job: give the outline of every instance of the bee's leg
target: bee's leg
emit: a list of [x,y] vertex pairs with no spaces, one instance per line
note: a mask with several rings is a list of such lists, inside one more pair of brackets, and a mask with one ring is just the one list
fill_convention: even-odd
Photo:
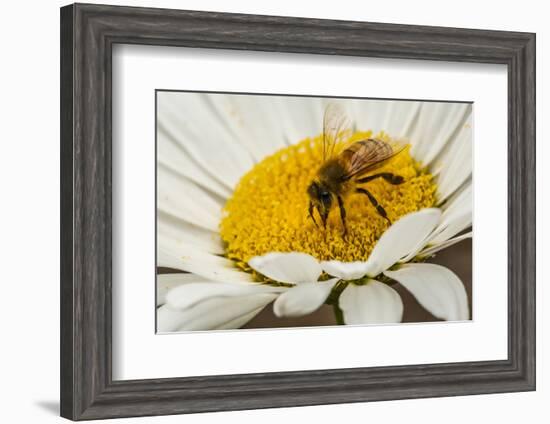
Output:
[[379,173],[377,174],[371,175],[361,179],[359,179],[355,182],[360,183],[366,183],[380,177],[387,181],[389,183],[394,185],[398,185],[403,183],[405,179],[401,176],[392,174],[393,173]]
[[345,239],[347,234],[346,219],[346,211],[344,205],[343,198],[342,200],[341,196],[337,196],[338,203],[340,212],[340,215],[343,227],[343,238]]
[[309,209],[308,207],[309,214],[314,223],[317,228],[319,228],[319,227],[316,221],[314,216],[313,209],[314,206],[312,202],[310,200],[309,205]]
[[363,188],[357,188],[357,192],[367,195],[367,196],[372,204],[376,209],[379,214],[385,219],[387,220],[391,226],[391,222],[387,216],[387,214],[385,210],[378,202],[374,196],[367,190]]

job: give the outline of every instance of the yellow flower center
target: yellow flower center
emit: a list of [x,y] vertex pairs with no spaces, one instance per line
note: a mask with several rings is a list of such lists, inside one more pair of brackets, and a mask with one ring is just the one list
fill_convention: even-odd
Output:
[[[380,237],[390,224],[378,214],[366,195],[358,193],[347,196],[344,201],[348,234],[343,238],[343,228],[337,204],[333,206],[327,221],[327,229],[317,228],[308,213],[309,198],[306,191],[322,163],[322,136],[307,138],[296,144],[282,149],[258,163],[242,177],[230,199],[226,202],[219,232],[226,245],[226,256],[247,270],[247,263],[252,257],[272,252],[305,252],[320,260],[332,260],[349,261],[366,260]],[[404,183],[394,186],[380,177],[360,186],[368,189],[386,211],[389,219],[394,222],[403,215],[434,205],[436,201],[436,188],[431,175],[412,158],[408,147],[373,173],[388,172],[404,177]],[[372,132],[355,132],[345,144],[371,137]],[[320,223],[319,215],[315,212],[316,220]],[[388,137],[382,133],[376,137]]]

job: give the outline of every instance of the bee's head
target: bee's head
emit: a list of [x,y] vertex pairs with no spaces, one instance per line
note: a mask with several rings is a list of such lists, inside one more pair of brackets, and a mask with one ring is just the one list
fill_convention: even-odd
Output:
[[313,181],[309,186],[307,190],[310,200],[310,214],[315,223],[315,219],[313,216],[313,207],[315,207],[319,213],[321,217],[324,227],[326,227],[326,222],[333,203],[333,195],[329,189],[321,182]]

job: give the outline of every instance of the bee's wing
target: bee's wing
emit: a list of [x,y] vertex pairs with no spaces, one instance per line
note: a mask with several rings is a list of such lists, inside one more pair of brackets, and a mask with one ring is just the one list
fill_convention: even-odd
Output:
[[351,122],[342,108],[342,107],[335,103],[329,103],[325,110],[323,120],[323,162],[329,159],[334,155],[335,146],[350,136],[351,132]]
[[356,142],[343,151],[340,155],[347,171],[344,178],[348,180],[354,177],[358,177],[383,165],[390,159],[402,151],[407,146],[401,146],[394,148],[391,144],[379,139],[372,138],[365,140]]

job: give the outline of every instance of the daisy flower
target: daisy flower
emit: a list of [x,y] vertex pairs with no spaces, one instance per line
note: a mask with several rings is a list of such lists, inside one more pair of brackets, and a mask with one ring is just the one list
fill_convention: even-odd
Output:
[[395,186],[380,178],[365,185],[386,211],[391,225],[364,196],[354,195],[346,199],[347,236],[343,237],[341,218],[335,209],[328,217],[326,228],[318,228],[308,214],[307,188],[322,162],[322,118],[328,99],[295,97],[159,92],[157,100],[157,265],[175,271],[157,275],[157,331],[162,332],[240,328],[271,303],[278,317],[306,315],[327,303],[333,306],[338,324],[396,323],[402,320],[403,302],[392,286],[401,283],[432,315],[444,320],[468,320],[470,315],[466,292],[460,279],[448,268],[428,262],[436,252],[471,236],[472,212],[472,165],[471,104],[457,103],[371,100],[330,100],[343,103],[354,126],[349,142],[374,137],[407,140],[407,147],[376,172],[389,172],[403,177],[404,183]]

